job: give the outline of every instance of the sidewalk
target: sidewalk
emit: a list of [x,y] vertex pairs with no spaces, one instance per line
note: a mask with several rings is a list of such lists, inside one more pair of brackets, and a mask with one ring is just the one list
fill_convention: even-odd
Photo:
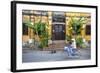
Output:
[[22,61],[23,63],[30,62],[37,62],[50,61],[61,61],[74,60],[82,60],[91,59],[91,49],[79,49],[79,51],[78,56],[69,57],[67,53],[68,52],[62,51],[55,51],[57,52],[52,54],[51,51],[39,51],[33,50],[23,49],[22,57]]

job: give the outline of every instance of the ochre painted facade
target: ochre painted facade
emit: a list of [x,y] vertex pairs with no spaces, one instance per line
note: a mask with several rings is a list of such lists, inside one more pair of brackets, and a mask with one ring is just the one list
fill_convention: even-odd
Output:
[[[84,26],[84,30],[81,31],[81,35],[84,39],[88,41],[91,40],[91,35],[86,35],[85,31],[86,32],[85,28],[86,30],[85,26],[86,28],[86,25],[91,25],[91,17],[90,13],[85,13],[81,12],[83,13],[77,12],[65,12],[65,27],[66,25],[65,30],[66,34],[65,35],[69,34],[68,30],[70,29],[66,26],[70,25],[69,22],[71,18],[72,17],[76,17],[77,18],[81,17],[85,17],[86,20],[87,18],[87,22]],[[32,22],[33,25],[34,23],[39,21],[41,18],[42,22],[44,22],[49,25],[48,29],[48,33],[52,38],[52,23],[53,25],[52,18],[53,18],[52,15],[53,12],[52,11],[48,11],[47,14],[49,15],[45,16],[42,16],[42,17],[38,15],[39,16],[30,15],[32,16],[28,15],[23,15],[23,19],[22,17],[23,21],[23,22],[30,21]],[[35,35],[33,34],[33,30],[29,28],[28,29],[28,35],[23,35],[22,38],[23,42],[27,42],[29,39],[33,39]]]

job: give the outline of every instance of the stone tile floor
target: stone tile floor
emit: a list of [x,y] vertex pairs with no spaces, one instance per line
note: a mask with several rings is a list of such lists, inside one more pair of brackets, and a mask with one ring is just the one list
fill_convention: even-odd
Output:
[[51,51],[45,51],[33,50],[27,49],[23,49],[22,56],[22,61],[23,63],[34,62],[43,62],[47,61],[45,62],[50,61],[62,61],[75,60],[84,60],[91,59],[91,49],[89,48],[87,49],[79,49],[77,55],[75,56],[69,57],[67,53],[68,52],[62,51],[56,51],[56,53],[51,53]]

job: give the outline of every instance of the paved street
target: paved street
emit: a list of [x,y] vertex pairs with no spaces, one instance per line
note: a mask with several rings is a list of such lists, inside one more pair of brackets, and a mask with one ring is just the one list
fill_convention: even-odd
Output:
[[90,51],[92,50],[88,49],[79,49],[77,55],[75,56],[69,57],[67,53],[68,52],[62,51],[56,51],[56,53],[51,53],[51,51],[39,51],[33,50],[23,49],[22,58],[23,63],[30,62],[37,62],[50,61],[61,61],[74,60],[82,60],[91,59],[91,52]]

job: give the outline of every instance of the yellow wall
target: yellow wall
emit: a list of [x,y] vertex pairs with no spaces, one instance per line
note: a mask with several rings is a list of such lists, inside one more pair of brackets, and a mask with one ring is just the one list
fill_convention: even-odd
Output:
[[29,36],[25,35],[24,36],[23,34],[22,39],[23,42],[27,42],[29,40]]
[[52,12],[48,12],[48,22],[49,24],[48,31],[50,38],[52,35]]
[[[49,25],[48,29],[48,33],[52,38],[52,13],[50,10],[48,13],[48,16],[41,16],[43,17],[39,16],[33,16],[31,17],[35,19],[31,20],[33,23],[40,21],[41,18],[43,23],[44,22],[48,24]],[[66,35],[69,34],[68,30],[70,30],[67,26],[70,25],[69,22],[71,17],[73,17],[73,16],[77,18],[78,17],[82,16],[86,17],[90,17],[90,14],[89,13],[85,13],[73,12],[66,12],[65,16],[66,15],[65,20],[66,18],[66,20],[65,24],[66,23]],[[29,41],[27,40],[32,38],[33,40],[34,37],[33,30],[29,28],[28,29],[28,35],[23,35],[22,39],[23,37],[23,41]],[[82,29],[81,35],[82,34],[81,36],[87,40],[91,40],[91,36],[90,35],[86,35],[85,32],[85,27],[83,31]],[[28,21],[30,20],[29,16],[25,15],[23,17],[23,22]],[[90,25],[91,23],[91,18],[86,18],[87,20],[87,24],[85,24],[84,28],[86,25]]]

